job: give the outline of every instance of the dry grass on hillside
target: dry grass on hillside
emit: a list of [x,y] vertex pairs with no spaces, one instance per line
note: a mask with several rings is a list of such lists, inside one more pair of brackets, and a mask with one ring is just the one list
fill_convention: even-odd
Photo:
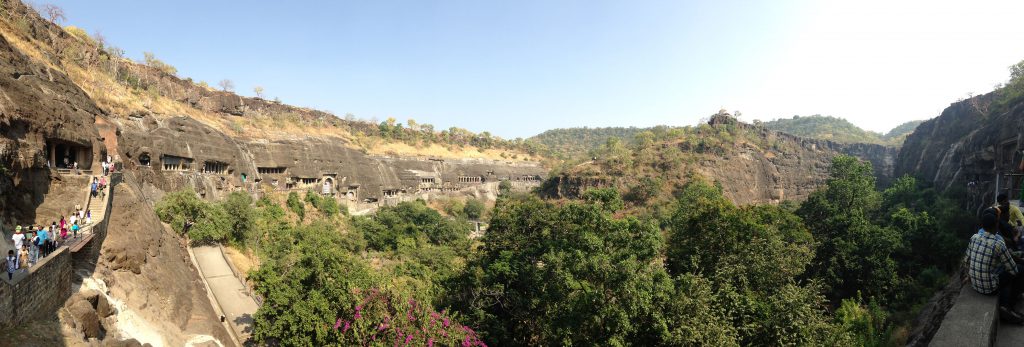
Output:
[[233,247],[223,247],[224,251],[228,259],[239,273],[240,275],[245,276],[251,270],[259,268],[259,261],[255,254],[250,251],[240,250]]
[[64,73],[77,85],[106,113],[115,117],[138,113],[148,113],[160,118],[187,116],[228,135],[245,138],[290,139],[309,137],[332,138],[358,148],[365,149],[369,154],[455,158],[472,158],[511,161],[541,160],[512,150],[483,150],[470,146],[458,148],[435,144],[424,146],[413,146],[397,141],[389,142],[381,138],[370,136],[355,136],[344,129],[325,123],[309,122],[291,114],[252,114],[240,117],[205,111],[166,97],[157,92],[126,87],[101,69],[82,65],[69,61],[58,62],[60,55],[54,48],[30,38],[16,34],[17,30],[5,21],[0,21],[0,33],[16,48],[35,62]]
[[526,154],[513,152],[504,150],[481,150],[475,147],[455,148],[450,148],[437,144],[430,144],[429,146],[419,147],[412,146],[401,142],[391,142],[389,143],[380,143],[369,147],[369,153],[373,154],[382,155],[413,156],[424,156],[448,158],[464,158],[483,159],[507,161],[526,161],[535,159]]

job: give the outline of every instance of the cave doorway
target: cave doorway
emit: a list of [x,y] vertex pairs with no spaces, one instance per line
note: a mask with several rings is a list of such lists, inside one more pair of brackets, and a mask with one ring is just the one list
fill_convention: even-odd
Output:
[[76,162],[80,169],[88,169],[92,160],[92,155],[90,147],[77,144],[65,141],[57,140],[50,140],[47,147],[49,151],[49,156],[48,160],[55,168],[72,168]]
[[322,194],[325,195],[333,195],[333,189],[335,185],[334,178],[330,177],[324,177],[323,179]]

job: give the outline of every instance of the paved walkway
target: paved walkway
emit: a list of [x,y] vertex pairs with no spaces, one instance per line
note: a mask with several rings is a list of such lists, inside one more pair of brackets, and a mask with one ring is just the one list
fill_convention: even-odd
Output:
[[215,246],[201,246],[192,248],[201,275],[205,280],[216,301],[239,340],[244,341],[248,339],[252,332],[253,326],[253,317],[258,307],[256,301],[248,295],[243,283],[233,274],[220,248]]

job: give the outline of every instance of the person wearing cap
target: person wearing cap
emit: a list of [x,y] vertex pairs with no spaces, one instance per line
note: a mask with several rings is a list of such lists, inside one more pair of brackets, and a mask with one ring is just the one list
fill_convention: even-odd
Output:
[[22,231],[22,227],[17,225],[16,229],[15,234],[12,235],[12,240],[14,244],[14,248],[17,252],[21,250],[24,243],[25,237],[24,233]]
[[1021,282],[1024,277],[1019,275],[1018,267],[1002,237],[998,235],[999,217],[992,213],[984,213],[981,219],[983,233],[976,234],[971,237],[967,250],[968,273],[973,289],[982,294],[998,294],[998,299],[1000,316],[1005,320],[1016,323],[1024,323],[1024,317],[1015,311],[1014,307],[1024,286]]

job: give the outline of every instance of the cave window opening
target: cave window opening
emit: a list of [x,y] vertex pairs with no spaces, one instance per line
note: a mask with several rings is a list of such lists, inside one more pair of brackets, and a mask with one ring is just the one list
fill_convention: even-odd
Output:
[[189,158],[173,156],[169,155],[164,155],[162,158],[163,170],[170,171],[187,171],[191,170],[192,166],[193,159]]
[[142,153],[139,157],[139,164],[143,166],[150,167],[151,165],[151,158],[149,153]]
[[482,178],[478,176],[460,176],[458,180],[459,180],[460,183],[480,183],[482,180]]
[[261,174],[281,174],[285,173],[286,169],[285,167],[258,167],[258,173]]
[[228,165],[226,163],[213,161],[204,162],[203,172],[210,174],[223,174],[227,172]]

